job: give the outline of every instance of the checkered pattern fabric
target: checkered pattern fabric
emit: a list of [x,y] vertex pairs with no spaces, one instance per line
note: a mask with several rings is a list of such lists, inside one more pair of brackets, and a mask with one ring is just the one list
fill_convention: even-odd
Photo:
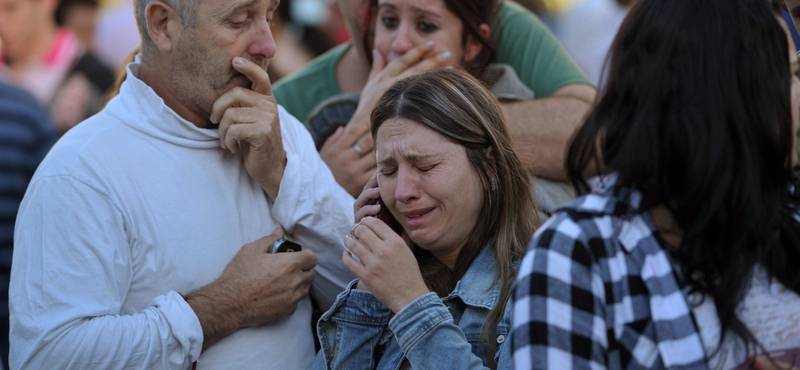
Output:
[[641,194],[612,187],[597,193],[584,196],[562,209],[536,233],[522,262],[514,293],[512,345],[515,369],[706,369],[705,353],[685,293],[679,284],[680,279],[668,253],[661,247],[663,243],[648,213],[637,213]]

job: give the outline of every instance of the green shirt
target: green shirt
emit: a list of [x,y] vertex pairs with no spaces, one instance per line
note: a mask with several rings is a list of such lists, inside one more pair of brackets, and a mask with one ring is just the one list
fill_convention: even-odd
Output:
[[[532,90],[536,97],[547,97],[563,86],[575,83],[592,84],[543,23],[533,14],[514,2],[505,1],[491,29],[500,31],[491,33],[491,42],[498,48],[493,62],[509,64],[517,73],[521,81]],[[273,91],[278,102],[290,113],[305,123],[309,114],[318,104],[331,97],[342,93],[336,81],[335,72],[336,64],[351,44],[347,43],[336,47],[318,57],[298,72],[281,80],[274,86]]]

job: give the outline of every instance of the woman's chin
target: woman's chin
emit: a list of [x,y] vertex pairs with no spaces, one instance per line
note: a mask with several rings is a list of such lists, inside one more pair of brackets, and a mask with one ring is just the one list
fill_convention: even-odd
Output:
[[408,239],[416,246],[423,249],[426,249],[427,243],[426,242],[427,240],[422,233],[417,230],[415,230],[410,232],[408,231],[407,230],[405,234]]

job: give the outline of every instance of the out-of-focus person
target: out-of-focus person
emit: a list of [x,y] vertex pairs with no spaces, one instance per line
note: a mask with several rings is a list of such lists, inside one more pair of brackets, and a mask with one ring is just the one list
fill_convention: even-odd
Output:
[[270,76],[273,83],[300,70],[314,58],[326,52],[335,46],[347,41],[349,37],[344,27],[342,17],[334,0],[284,0],[276,15],[273,29],[277,45],[281,50],[270,65]]
[[0,0],[0,37],[4,40],[3,53],[0,57],[0,79],[19,86],[33,95],[40,104],[48,107],[54,125],[59,131],[64,132],[102,108],[104,92],[113,84],[114,75],[88,51],[75,33],[68,29],[57,25],[55,15],[58,0]]
[[96,31],[93,42],[93,51],[106,66],[112,70],[116,70],[123,65],[126,57],[140,44],[141,40],[134,13],[133,0],[116,0],[107,4],[103,4],[100,9],[95,27]]
[[55,13],[56,22],[60,27],[64,27],[71,30],[81,41],[87,49],[91,49],[95,35],[95,31],[99,6],[98,0],[60,0]]
[[[777,0],[639,0],[631,9],[612,47],[609,76],[596,108],[576,134],[568,153],[569,175],[583,196],[557,213],[534,236],[522,262],[515,290],[512,344],[516,369],[793,369],[800,368],[800,180],[792,169],[799,157],[793,149],[800,124],[800,75],[797,58]],[[605,186],[590,193],[585,174],[590,167],[608,168]]]
[[560,41],[565,49],[596,86],[601,86],[601,79],[604,67],[606,63],[608,52],[620,26],[629,8],[637,0],[581,0],[553,20],[553,32]]
[[[14,229],[18,209],[30,181],[38,165],[58,137],[45,108],[38,104],[31,95],[17,87],[0,81],[0,369],[8,367],[9,333],[8,290],[14,242]],[[3,45],[0,41],[0,51]]]

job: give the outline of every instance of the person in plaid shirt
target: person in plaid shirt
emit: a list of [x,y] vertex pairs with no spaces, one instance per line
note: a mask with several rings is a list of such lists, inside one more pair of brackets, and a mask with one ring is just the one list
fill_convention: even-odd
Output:
[[[614,43],[604,95],[569,147],[567,165],[573,183],[583,196],[558,211],[535,235],[521,264],[513,297],[512,351],[516,369],[699,369],[788,368],[800,365],[800,228],[799,215],[800,193],[791,169],[798,155],[792,150],[798,129],[798,65],[785,23],[778,19],[779,3],[762,0],[640,0],[631,10]],[[607,173],[592,194],[583,176],[594,171]]]

